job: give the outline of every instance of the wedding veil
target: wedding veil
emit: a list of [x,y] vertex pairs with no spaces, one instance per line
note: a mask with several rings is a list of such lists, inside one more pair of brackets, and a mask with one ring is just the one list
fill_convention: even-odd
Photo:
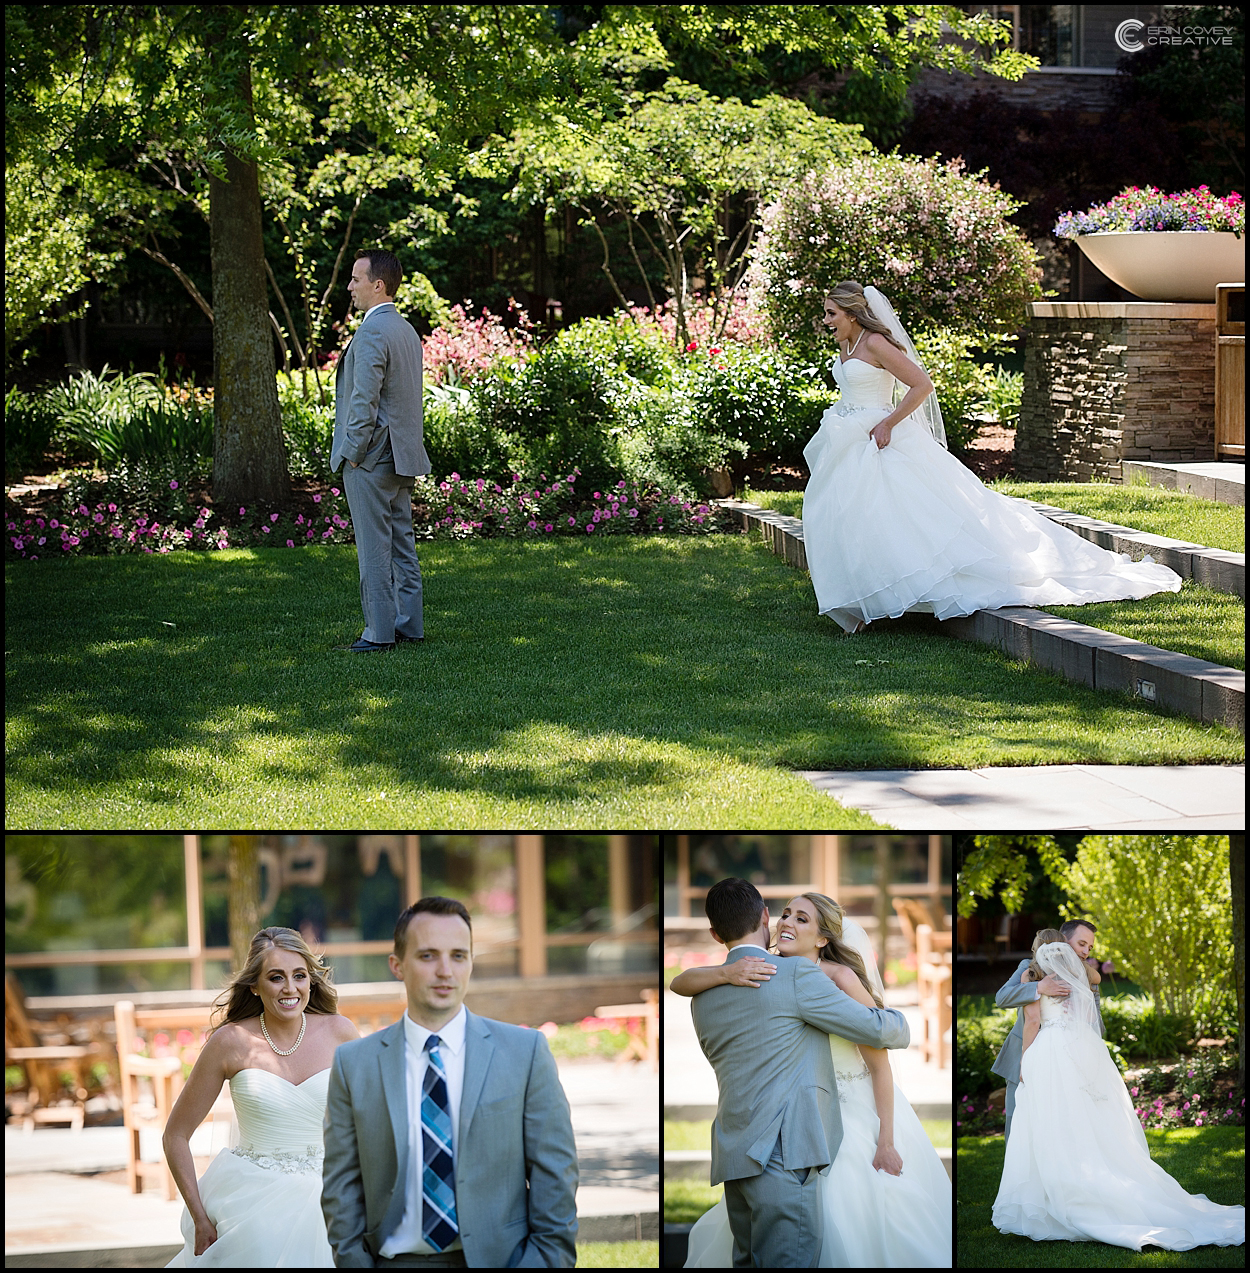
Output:
[[864,929],[855,920],[844,914],[842,924],[842,942],[860,955],[870,984],[881,1002],[885,1003],[883,983],[877,967],[875,951]]
[[1055,976],[1069,986],[1071,992],[1064,1004],[1064,1011],[1072,1018],[1087,1026],[1097,1035],[1101,1034],[1098,1010],[1083,967],[1075,951],[1065,941],[1043,944],[1036,953],[1036,959],[1042,970]]
[[[889,330],[906,352],[909,358],[923,369],[923,365],[917,355],[914,345],[901,324],[890,303],[878,289],[871,285],[864,288],[864,295],[871,311]],[[945,431],[941,412],[935,392],[928,395],[917,410],[906,418],[922,424],[942,447],[947,447]],[[905,395],[907,387],[895,378],[895,402],[899,401]]]

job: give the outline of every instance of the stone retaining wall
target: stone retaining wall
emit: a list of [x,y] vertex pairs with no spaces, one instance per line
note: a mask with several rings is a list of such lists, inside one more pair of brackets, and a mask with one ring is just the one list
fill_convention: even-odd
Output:
[[1215,305],[1138,302],[1041,302],[1031,304],[1025,351],[1024,389],[1015,450],[1017,477],[1030,481],[1121,480],[1121,461],[1196,462],[1214,458],[1214,379]]

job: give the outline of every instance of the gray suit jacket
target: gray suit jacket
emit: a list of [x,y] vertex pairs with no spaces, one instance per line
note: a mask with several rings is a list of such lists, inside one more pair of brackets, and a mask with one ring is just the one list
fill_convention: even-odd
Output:
[[[719,1094],[717,1115],[712,1127],[711,1184],[760,1175],[779,1140],[784,1169],[827,1168],[836,1155],[843,1135],[836,1080],[828,1038],[830,1033],[875,1047],[904,1048],[910,1044],[909,1027],[897,1010],[864,1007],[839,989],[809,959],[776,957],[777,973],[757,988],[721,985],[694,996],[691,1007],[699,1043],[717,1075]],[[736,947],[728,952],[727,963],[755,953],[751,947]]]
[[[1027,959],[1020,962],[1015,972],[995,995],[996,1006],[1000,1008],[1017,1008],[1017,1020],[990,1070],[1011,1083],[1019,1083],[1023,1041],[1024,1020],[1023,1007],[1039,998],[1038,983],[1021,980],[1032,959]],[[1106,1032],[1101,1017],[1101,1007],[1098,987],[1091,987],[1099,1015],[1100,1032],[1105,1039]]]
[[[466,1058],[454,1168],[457,1217],[468,1267],[574,1267],[576,1259],[578,1165],[568,1103],[543,1034],[482,1017],[467,1011]],[[392,1026],[336,1049],[330,1076],[324,1130],[325,1154],[322,1201],[329,1239],[337,1267],[376,1267],[380,1248],[402,1218],[406,1202],[409,1119],[421,1114],[408,1111],[403,1018]]]
[[428,474],[432,466],[423,444],[423,371],[421,342],[412,326],[392,306],[368,312],[340,359],[336,371],[336,416],[331,458],[331,471],[337,471],[347,460],[370,472],[385,454],[388,440],[397,474],[405,476]]

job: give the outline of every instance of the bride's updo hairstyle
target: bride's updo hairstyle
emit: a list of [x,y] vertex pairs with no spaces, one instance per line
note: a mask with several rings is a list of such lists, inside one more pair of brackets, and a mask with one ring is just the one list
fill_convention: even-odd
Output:
[[1065,937],[1058,929],[1047,928],[1038,931],[1032,944],[1032,952],[1034,957],[1026,971],[1026,979],[1033,981],[1042,981],[1047,974],[1040,966],[1036,958],[1036,954],[1040,947],[1046,944],[1066,941]]
[[225,1024],[259,1016],[263,1007],[259,994],[253,992],[259,980],[263,962],[268,951],[276,947],[297,954],[303,958],[308,968],[310,983],[307,1013],[333,1015],[337,1013],[337,991],[329,984],[332,972],[310,949],[300,933],[286,927],[271,927],[259,931],[252,937],[244,968],[230,980],[214,1004],[214,1017],[223,1014],[213,1021],[211,1029],[216,1030]]
[[818,920],[818,937],[825,937],[825,944],[817,949],[818,959],[844,964],[853,971],[879,1008],[885,1006],[867,977],[860,953],[844,943],[842,939],[844,911],[840,904],[825,895],[805,892],[802,896],[811,902],[816,911]]
[[882,335],[901,351],[907,353],[884,324],[872,312],[862,286],[858,282],[850,281],[839,282],[825,299],[832,301],[849,314],[867,331]]

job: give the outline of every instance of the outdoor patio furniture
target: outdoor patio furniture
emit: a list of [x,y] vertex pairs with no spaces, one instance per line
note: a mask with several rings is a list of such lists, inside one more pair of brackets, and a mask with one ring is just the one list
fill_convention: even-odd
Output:
[[[89,1066],[103,1054],[99,1044],[73,1045],[61,1029],[32,1022],[25,1010],[25,996],[17,977],[6,971],[5,1063],[21,1067],[26,1077],[26,1094],[21,1103],[13,1101],[15,1113],[26,1133],[33,1133],[36,1123],[68,1122],[72,1130],[82,1130],[89,1083]],[[62,1103],[63,1075],[68,1071],[74,1075],[73,1101]]]
[[949,1058],[949,1047],[946,1040],[946,1032],[951,1029],[952,1011],[952,969],[950,961],[951,932],[936,932],[926,923],[916,928],[917,950],[917,973],[924,1030],[920,1046],[926,1060],[935,1060],[940,1068],[945,1068]]
[[629,1034],[629,1041],[626,1048],[616,1058],[618,1064],[631,1059],[646,1060],[653,1072],[658,1072],[658,989],[646,988],[640,992],[643,1002],[631,1004],[602,1006],[595,1009],[596,1017],[623,1021]]
[[[144,1046],[141,1035],[146,1033],[149,1043],[158,1031],[174,1036],[181,1030],[204,1031],[210,1024],[211,1007],[136,1010],[134,1002],[123,1000],[114,1004],[119,1070],[121,1075],[123,1119],[127,1134],[127,1179],[132,1193],[141,1193],[146,1178],[158,1181],[167,1200],[177,1198],[175,1182],[162,1153],[160,1161],[144,1161],[141,1156],[141,1132],[150,1131],[162,1137],[173,1106],[184,1085],[181,1056],[143,1056],[138,1049]],[[231,1112],[226,1085],[209,1115],[210,1119]],[[142,1080],[150,1081],[150,1093]]]

